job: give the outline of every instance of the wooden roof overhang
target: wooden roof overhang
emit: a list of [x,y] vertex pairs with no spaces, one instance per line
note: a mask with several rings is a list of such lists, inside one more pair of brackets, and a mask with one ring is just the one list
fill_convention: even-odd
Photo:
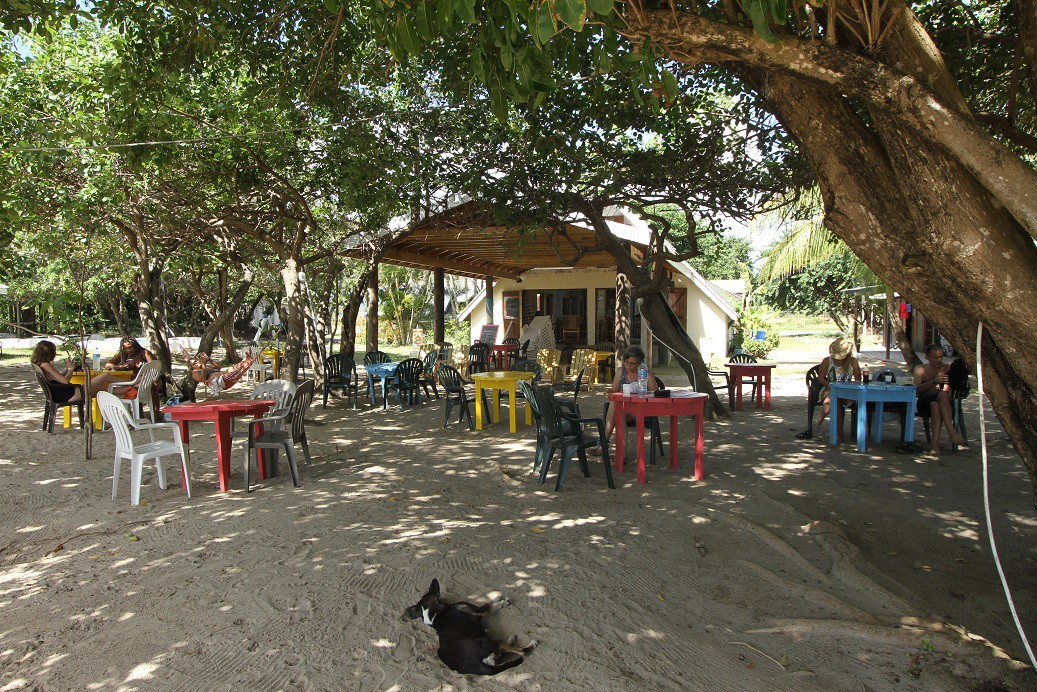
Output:
[[598,244],[593,229],[570,223],[559,222],[554,228],[512,228],[499,225],[480,203],[469,202],[421,221],[409,232],[392,243],[383,255],[383,261],[390,264],[431,270],[439,267],[452,274],[476,278],[490,277],[516,279],[525,272],[538,268],[573,266],[579,268],[615,267],[615,259],[605,250],[586,252],[575,265],[570,262],[580,249]]

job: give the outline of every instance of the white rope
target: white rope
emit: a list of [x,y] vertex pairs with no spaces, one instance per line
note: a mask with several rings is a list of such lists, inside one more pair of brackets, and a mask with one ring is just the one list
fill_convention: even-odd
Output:
[[1019,618],[1013,598],[1004,573],[996,546],[991,517],[989,490],[989,476],[986,429],[984,410],[984,395],[982,357],[982,341],[983,325],[980,321],[977,331],[976,355],[981,443],[984,507],[989,542],[991,551],[1013,620],[1029,657],[1032,666],[1037,670],[1037,662],[1030,644]]

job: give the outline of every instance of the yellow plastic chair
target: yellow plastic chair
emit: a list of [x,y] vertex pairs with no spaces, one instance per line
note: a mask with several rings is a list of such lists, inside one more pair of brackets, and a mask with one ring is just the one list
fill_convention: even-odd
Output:
[[538,349],[536,359],[543,371],[544,378],[553,383],[562,380],[562,370],[560,365],[561,353],[560,349]]

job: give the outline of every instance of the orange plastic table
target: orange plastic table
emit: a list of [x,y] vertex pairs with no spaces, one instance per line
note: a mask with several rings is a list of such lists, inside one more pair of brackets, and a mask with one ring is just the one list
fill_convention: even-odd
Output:
[[771,410],[771,385],[772,371],[776,366],[772,364],[752,363],[727,363],[725,364],[731,371],[730,376],[736,395],[736,410],[742,411],[742,385],[743,376],[750,377],[761,383],[764,393],[762,397],[757,397],[756,404],[757,409],[764,405],[763,398],[765,397],[765,410]]
[[[212,421],[215,425],[216,447],[220,491],[229,490],[230,461],[232,444],[230,432],[230,423],[232,418],[250,415],[254,417],[262,417],[276,402],[269,400],[221,400],[205,403],[188,403],[164,407],[163,412],[169,415],[172,420],[178,423],[185,448],[189,448],[189,421]],[[260,479],[266,478],[266,459],[261,448],[258,455],[258,462]],[[263,433],[262,425],[258,425],[257,433]]]
[[627,395],[620,392],[611,393],[609,399],[616,408],[615,416],[616,448],[615,460],[617,472],[622,472],[625,453],[625,434],[626,426],[623,416],[628,413],[636,418],[637,481],[641,483],[646,483],[644,425],[645,417],[670,417],[670,469],[678,469],[678,416],[689,415],[696,417],[695,436],[695,480],[704,480],[704,405],[708,395],[691,391],[672,391],[670,397]]

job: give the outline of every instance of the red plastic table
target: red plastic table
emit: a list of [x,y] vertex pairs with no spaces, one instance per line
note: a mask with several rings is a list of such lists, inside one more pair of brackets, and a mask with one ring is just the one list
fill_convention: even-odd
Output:
[[[242,416],[262,417],[276,402],[270,400],[220,400],[204,403],[188,403],[165,407],[161,410],[169,415],[172,420],[178,423],[185,448],[189,448],[189,421],[212,421],[215,425],[216,447],[220,491],[227,491],[229,487],[230,463],[232,444],[230,429],[231,418]],[[259,450],[258,461],[260,479],[266,478],[266,464],[263,450]],[[262,425],[258,425],[257,433],[263,433]]]
[[771,410],[771,387],[772,371],[776,366],[772,364],[752,363],[727,363],[725,364],[731,371],[730,375],[736,395],[735,410],[742,411],[742,385],[743,376],[751,377],[761,384],[764,391],[763,396],[757,397],[756,404],[757,409],[764,405],[763,398],[765,397],[765,410]]
[[509,358],[510,353],[517,353],[519,349],[519,345],[515,344],[498,344],[491,347],[492,355],[497,369],[502,369],[504,366],[505,360]]
[[670,397],[659,397],[628,395],[618,392],[611,393],[609,399],[616,408],[616,470],[622,473],[625,453],[625,414],[633,415],[636,420],[637,480],[641,483],[646,483],[645,458],[644,417],[670,417],[670,468],[678,469],[678,415],[696,416],[695,439],[695,479],[704,480],[704,439],[704,405],[708,395],[691,391],[672,391]]

